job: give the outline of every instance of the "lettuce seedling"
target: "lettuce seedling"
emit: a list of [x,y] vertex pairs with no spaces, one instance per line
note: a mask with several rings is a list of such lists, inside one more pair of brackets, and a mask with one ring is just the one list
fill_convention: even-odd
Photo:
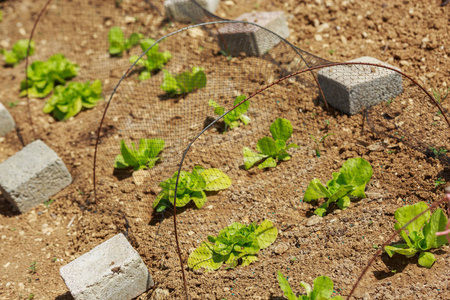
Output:
[[[141,58],[137,63],[138,66],[142,66],[146,69],[141,72],[138,78],[141,80],[145,80],[150,78],[152,72],[163,69],[163,66],[173,57],[169,51],[161,52],[158,51],[159,47],[159,44],[155,44],[146,54],[146,58]],[[156,42],[152,39],[148,38],[141,41],[140,46],[144,52]],[[133,63],[140,57],[138,56],[133,56],[130,58],[130,62]]]
[[58,120],[66,120],[78,114],[83,109],[89,109],[95,107],[98,101],[102,100],[101,96],[102,88],[100,80],[96,80],[91,83],[89,81],[85,83],[71,82],[65,86],[56,86],[54,94],[47,101],[43,109],[43,113],[51,113]]
[[208,236],[208,242],[204,242],[188,256],[188,265],[191,269],[196,270],[203,268],[207,271],[218,270],[224,262],[230,268],[234,268],[239,264],[246,266],[258,260],[257,254],[261,249],[265,249],[275,241],[278,233],[277,229],[270,220],[264,220],[259,226],[252,222],[249,226],[235,222],[220,231],[217,237],[212,236]]
[[330,298],[333,293],[333,281],[329,277],[325,276],[320,276],[315,279],[313,283],[313,290],[308,283],[301,281],[300,284],[306,291],[307,295],[301,295],[297,297],[293,292],[287,280],[279,270],[277,276],[280,288],[284,293],[288,300],[328,300],[326,299],[335,300],[344,300],[340,295]]
[[140,40],[144,37],[142,33],[132,33],[128,39],[125,39],[123,32],[120,27],[115,26],[110,29],[108,34],[108,38],[110,46],[109,48],[109,52],[111,56],[122,56],[122,53],[130,49],[134,46],[139,44]]
[[332,173],[333,179],[327,182],[327,187],[324,186],[319,179],[313,179],[309,184],[304,196],[304,201],[308,202],[322,198],[328,198],[327,201],[314,211],[315,214],[322,217],[326,214],[326,210],[332,202],[336,202],[341,209],[346,209],[350,204],[350,196],[362,198],[366,197],[364,192],[366,184],[369,182],[372,176],[372,167],[367,161],[362,158],[353,158],[347,160],[343,165],[338,173],[334,172]]
[[[13,46],[11,52],[3,49],[1,49],[0,52],[4,57],[5,64],[14,66],[16,65],[25,58],[26,58],[29,41],[28,39],[24,39],[17,41]],[[35,50],[35,42],[31,40],[30,46],[30,50],[29,54],[30,56],[34,54]]]
[[[76,76],[78,71],[78,65],[72,63],[61,54],[55,54],[49,58],[47,62],[39,61],[33,62],[28,68],[28,95],[31,97],[36,97],[43,98],[51,93],[57,84],[65,85],[66,79],[70,79]],[[25,80],[21,82],[21,90],[20,97],[27,95]]]
[[[246,101],[224,116],[225,128],[225,132],[228,128],[232,129],[238,127],[240,123],[239,120],[245,125],[250,124],[250,118],[243,114],[247,112],[250,105],[250,101]],[[225,113],[225,108],[220,106],[219,104],[212,100],[209,100],[209,106],[214,107],[214,113],[219,116]],[[237,105],[241,102],[246,99],[246,95],[241,95],[237,97],[236,96],[233,106]]]
[[165,141],[161,139],[140,139],[138,148],[137,149],[135,143],[132,142],[132,148],[127,147],[126,142],[122,139],[120,143],[121,154],[117,155],[115,159],[114,167],[118,169],[122,169],[126,168],[133,167],[135,171],[149,168],[150,169],[154,167],[156,163],[160,158],[158,155],[164,148],[165,144]]
[[[391,258],[396,253],[403,255],[409,258],[419,253],[418,264],[427,268],[431,268],[436,259],[432,253],[426,251],[449,243],[445,236],[436,236],[437,232],[445,230],[448,221],[442,209],[438,208],[431,214],[429,210],[419,217],[406,227],[408,234],[403,230],[399,233],[406,242],[406,244],[396,244],[384,247],[384,249]],[[398,230],[405,225],[422,212],[428,209],[426,202],[420,202],[415,204],[402,207],[395,211],[395,218],[397,222],[394,226],[395,230]]]
[[[207,197],[204,191],[217,191],[227,189],[231,184],[231,179],[224,173],[220,170],[215,168],[205,169],[200,166],[196,166],[191,173],[185,171],[181,171],[177,188],[176,203],[176,207],[183,207],[193,200],[197,208],[201,208],[207,201]],[[161,212],[168,208],[173,207],[175,191],[175,186],[178,170],[172,177],[164,181],[159,184],[163,189],[158,195],[153,203],[153,207],[157,212]]]
[[293,128],[289,120],[278,118],[271,124],[270,129],[273,139],[269,137],[264,137],[258,140],[257,145],[257,152],[253,152],[250,148],[246,147],[243,148],[243,152],[245,169],[247,170],[260,161],[264,160],[258,167],[259,169],[268,168],[272,168],[277,166],[277,161],[288,161],[292,157],[288,154],[287,150],[291,148],[298,148],[298,145],[294,143],[287,145],[287,141],[291,136],[293,132]]
[[193,67],[191,72],[184,72],[174,77],[167,70],[163,70],[164,74],[163,84],[159,87],[163,90],[172,95],[189,93],[197,89],[204,88],[206,85],[206,75],[201,67]]

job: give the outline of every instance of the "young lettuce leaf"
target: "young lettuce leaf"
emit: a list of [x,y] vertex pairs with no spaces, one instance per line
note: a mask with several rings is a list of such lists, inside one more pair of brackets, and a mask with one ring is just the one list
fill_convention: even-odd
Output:
[[[5,64],[8,65],[15,66],[21,61],[26,58],[29,41],[28,39],[23,39],[18,41],[13,45],[11,52],[3,49],[1,49],[0,52],[4,57]],[[31,40],[30,46],[30,50],[29,54],[30,56],[34,54],[35,50],[35,42]]]
[[92,83],[88,82],[84,83],[72,82],[65,86],[56,86],[54,94],[47,101],[43,109],[44,113],[51,113],[58,120],[66,120],[78,114],[83,109],[90,109],[96,106],[98,101],[102,100],[101,96],[102,88],[100,80],[96,80]]
[[[193,200],[197,208],[201,208],[207,201],[207,197],[204,191],[218,191],[226,189],[231,185],[231,179],[224,173],[220,170],[215,168],[205,169],[200,166],[196,166],[191,173],[185,171],[181,171],[177,188],[176,203],[176,207],[183,207]],[[174,203],[175,187],[178,172],[174,172],[176,173],[170,178],[160,183],[160,185],[163,189],[157,196],[152,206],[157,212],[161,212],[168,208],[172,208]]]
[[362,158],[353,158],[346,161],[341,168],[339,172],[335,172],[332,174],[333,178],[327,182],[327,186],[324,186],[319,179],[313,179],[309,184],[304,196],[304,201],[308,202],[322,198],[327,198],[327,201],[316,209],[314,213],[322,217],[326,214],[327,209],[332,202],[336,202],[341,209],[347,208],[350,204],[350,196],[362,198],[366,197],[364,192],[366,184],[369,182],[372,176],[372,168],[370,164]]
[[140,139],[138,149],[132,141],[132,147],[130,148],[127,146],[124,140],[121,140],[120,144],[121,154],[117,155],[115,159],[114,167],[118,169],[122,169],[126,168],[133,167],[135,171],[140,170],[153,168],[159,159],[158,154],[164,149],[165,145],[165,141],[161,139]]
[[[225,115],[223,119],[225,123],[225,131],[227,131],[227,128],[233,129],[240,125],[240,121],[245,125],[250,124],[250,118],[245,115],[250,105],[250,101],[246,101],[236,108]],[[214,101],[209,99],[209,106],[214,107],[214,113],[220,116],[225,112],[225,108],[221,106]],[[236,96],[233,106],[237,105],[246,99],[246,95],[241,95],[237,97]]]
[[[43,98],[51,93],[56,85],[65,85],[66,79],[70,79],[76,76],[78,71],[78,65],[72,63],[61,54],[55,54],[49,58],[47,62],[39,61],[33,62],[28,68],[28,96],[33,97]],[[22,97],[27,94],[25,80],[21,82],[21,91],[20,96]]]
[[128,39],[125,39],[123,32],[121,28],[117,26],[112,26],[108,34],[108,38],[110,46],[109,48],[109,52],[111,56],[122,56],[123,52],[128,50],[132,48],[133,46],[137,45],[144,36],[140,33],[132,33]]
[[[446,225],[448,221],[442,209],[438,208],[431,215],[429,210],[406,227],[407,233],[403,229],[400,233],[401,237],[405,240],[406,243],[387,246],[384,249],[391,258],[396,253],[403,255],[409,258],[419,253],[419,258],[418,262],[422,267],[431,268],[436,259],[432,253],[425,251],[433,248],[437,248],[448,243],[447,239],[443,236],[436,236],[436,232],[445,230]],[[405,225],[422,212],[428,209],[428,205],[424,202],[420,202],[412,205],[407,205],[396,210],[395,215],[397,222],[394,227],[397,230]]]
[[287,150],[291,148],[298,148],[298,145],[292,143],[287,146],[287,141],[291,136],[293,132],[293,128],[289,120],[278,118],[271,124],[270,129],[273,138],[268,137],[264,137],[258,140],[257,145],[257,152],[253,152],[250,148],[246,147],[243,148],[244,164],[246,170],[250,169],[250,168],[262,160],[258,167],[260,169],[277,167],[277,161],[285,161],[290,160],[291,156],[288,154]]
[[[140,73],[139,78],[141,80],[145,80],[151,77],[152,72],[157,71],[162,69],[163,67],[172,57],[171,53],[169,51],[161,52],[158,51],[159,47],[159,44],[156,44],[148,51],[145,58],[141,58],[137,63],[137,65],[146,68]],[[141,41],[140,43],[142,51],[145,51],[156,42],[152,39],[148,38]],[[130,58],[130,62],[133,63],[140,57],[138,56],[133,56]]]
[[167,70],[163,70],[164,74],[163,84],[159,87],[164,91],[171,95],[182,94],[189,93],[197,89],[205,88],[207,82],[206,75],[203,71],[203,68],[197,67],[193,67],[191,72],[184,72],[178,75],[174,76],[170,74]]
[[278,279],[279,285],[284,294],[288,300],[328,300],[326,299],[335,300],[343,300],[342,296],[337,296],[330,298],[333,293],[333,282],[329,277],[325,276],[320,276],[315,279],[313,283],[313,290],[308,283],[302,282],[301,281],[300,285],[305,288],[307,294],[297,297],[293,292],[287,280],[279,270],[278,272]]
[[196,270],[203,268],[207,271],[218,270],[224,262],[230,268],[234,268],[239,264],[246,266],[257,260],[257,254],[261,249],[265,249],[276,240],[278,232],[271,221],[265,220],[259,226],[252,222],[249,226],[239,223],[233,223],[220,231],[217,237],[212,236],[208,236],[208,241],[203,242],[198,248],[189,255],[188,261],[188,265],[191,269]]

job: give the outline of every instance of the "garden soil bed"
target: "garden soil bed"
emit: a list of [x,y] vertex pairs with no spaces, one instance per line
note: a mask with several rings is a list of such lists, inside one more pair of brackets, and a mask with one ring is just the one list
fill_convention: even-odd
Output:
[[[423,147],[448,148],[449,128],[433,106],[428,105],[425,94],[403,77],[405,91],[390,104],[371,110],[365,120],[362,115],[348,116],[325,107],[308,72],[274,86],[252,99],[249,113],[252,123],[223,133],[223,122],[218,122],[194,143],[187,156],[183,169],[189,171],[196,165],[219,168],[231,177],[233,184],[229,189],[209,195],[205,206],[199,210],[190,205],[177,214],[179,236],[183,259],[204,240],[232,222],[259,222],[271,219],[280,232],[277,241],[258,255],[259,261],[249,266],[208,272],[186,270],[191,299],[284,299],[275,277],[280,269],[296,292],[301,292],[300,281],[311,283],[316,276],[326,275],[333,279],[336,293],[346,296],[362,270],[377,249],[393,232],[395,210],[403,205],[424,201],[431,203],[442,198],[444,185],[435,186],[436,180],[450,181],[448,153],[436,159]],[[31,99],[30,106],[36,135],[59,154],[75,180],[71,185],[53,197],[55,201],[47,206],[43,204],[24,214],[16,213],[0,193],[0,299],[71,299],[58,269],[119,232],[126,234],[149,268],[156,285],[139,298],[155,297],[157,289],[169,290],[169,299],[182,299],[184,294],[179,263],[174,244],[173,215],[152,213],[151,204],[159,191],[158,183],[174,174],[187,143],[215,116],[206,102],[212,98],[229,108],[235,95],[252,93],[280,76],[279,70],[261,59],[246,57],[227,58],[218,53],[217,42],[204,31],[189,30],[162,42],[160,49],[172,51],[173,59],[166,67],[175,74],[197,65],[205,68],[209,88],[179,98],[166,98],[158,88],[162,81],[161,71],[146,82],[139,82],[134,72],[123,82],[111,104],[102,131],[98,155],[97,202],[94,198],[92,171],[96,133],[106,103],[64,122],[58,122],[42,112],[45,100]],[[251,0],[235,5],[222,0],[217,15],[232,20],[245,12],[284,10],[292,34],[287,40],[299,48],[330,61],[345,61],[363,56],[371,56],[400,68],[428,90],[446,91],[450,82],[449,6],[440,8],[437,1],[390,1],[281,1]],[[102,79],[106,99],[128,66],[128,54],[121,58],[109,58],[107,36],[110,25],[122,25],[131,32],[139,30],[149,37],[158,38],[183,26],[165,19],[160,1],[124,1],[119,9],[100,0],[82,7],[76,1],[53,1],[35,33],[36,53],[31,60],[43,60],[60,51],[80,66],[80,81]],[[355,299],[449,299],[450,259],[449,245],[434,251],[437,261],[430,270],[417,265],[417,258],[381,255],[367,273],[356,292]],[[344,211],[334,208],[320,221],[312,213],[317,204],[302,202],[305,189],[314,177],[326,182],[345,160],[354,157],[364,157],[373,167],[373,177],[367,188],[367,198],[355,202]],[[0,163],[11,156],[32,140],[26,99],[18,98],[20,82],[24,77],[25,61],[13,69],[0,66],[0,98],[5,107],[18,103],[9,109],[20,129],[0,139]],[[268,127],[278,117],[289,119],[295,128],[291,140],[301,146],[291,152],[292,159],[266,171],[243,168],[242,147],[255,148],[258,139],[269,134]],[[162,154],[163,162],[145,174],[144,182],[130,173],[113,173],[112,164],[122,138],[135,141],[144,138],[165,138],[167,145]],[[1,47],[9,47],[18,39],[27,37],[44,1],[6,1],[0,3],[3,14],[0,30]],[[406,131],[374,132],[369,125],[380,126],[386,113],[395,116]],[[296,56],[286,45],[278,45],[278,58],[285,61]],[[331,133],[320,146],[318,158],[312,135],[318,138]],[[442,104],[447,111],[450,107],[448,98]],[[138,54],[140,49],[133,49],[130,54]]]

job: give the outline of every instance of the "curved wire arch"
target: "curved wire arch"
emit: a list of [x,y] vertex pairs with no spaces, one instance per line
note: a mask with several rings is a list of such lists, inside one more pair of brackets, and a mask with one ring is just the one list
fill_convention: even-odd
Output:
[[[189,299],[187,285],[183,265],[183,261],[181,255],[181,251],[178,239],[176,217],[176,201],[177,189],[182,166],[185,160],[185,158],[190,148],[199,137],[211,127],[232,111],[255,96],[275,85],[285,80],[309,71],[312,71],[328,67],[344,65],[360,65],[380,67],[386,69],[396,72],[404,76],[412,82],[426,94],[431,102],[437,107],[444,117],[450,129],[450,121],[449,119],[440,105],[424,87],[417,83],[414,79],[402,72],[394,68],[382,65],[370,63],[353,62],[349,63],[343,63],[333,63],[304,69],[285,76],[271,83],[259,90],[255,92],[238,104],[233,107],[228,111],[219,116],[196,135],[188,145],[183,153],[178,169],[174,192],[174,228],[177,250],[180,261],[180,265],[184,282],[186,297],[186,299]],[[357,284],[364,274],[364,272],[352,290],[353,294]],[[399,232],[407,226],[405,226],[397,231]],[[350,299],[351,295],[346,298]],[[415,220],[411,220],[408,224]]]

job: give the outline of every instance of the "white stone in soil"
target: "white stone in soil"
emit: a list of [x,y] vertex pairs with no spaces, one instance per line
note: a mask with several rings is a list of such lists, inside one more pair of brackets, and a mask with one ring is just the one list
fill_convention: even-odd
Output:
[[322,222],[323,218],[319,216],[315,215],[314,215],[312,216],[308,219],[308,220],[306,224],[307,227],[310,227],[318,224]]
[[168,290],[166,289],[157,288],[154,292],[152,298],[152,300],[160,300],[169,299],[170,294]]
[[219,0],[195,0],[201,7],[199,7],[191,0],[165,0],[164,4],[166,12],[169,18],[179,22],[193,22],[202,20],[208,15],[203,11],[202,7],[211,13],[215,12],[219,4]]
[[[289,35],[289,30],[284,13],[281,11],[276,11],[272,12],[266,12],[244,13],[235,20],[250,22],[259,25],[259,26],[243,23],[229,23],[219,29],[219,44],[222,49],[233,56],[237,56],[242,52],[252,56],[261,56],[281,42],[281,39],[276,35],[274,33],[278,34],[281,38],[287,38]],[[265,28],[258,27],[260,26]]]
[[4,136],[11,131],[15,129],[15,122],[14,120],[7,109],[6,109],[2,103],[0,103],[0,136]]
[[36,140],[28,145],[8,159],[0,164],[0,190],[7,200],[18,210],[23,213],[43,202],[67,186],[72,182],[72,178],[64,163],[55,152],[40,140]]
[[112,300],[118,299],[125,300],[132,299],[142,294],[154,285],[152,278],[147,268],[139,254],[130,244],[124,235],[121,233],[99,245],[90,251],[64,266],[60,270],[60,274],[75,300],[89,300],[93,299]]
[[[364,65],[339,65],[320,69],[318,73],[318,80],[328,104],[340,111],[351,115],[359,113],[364,107],[369,108],[382,102],[388,101],[394,98],[403,92],[402,81],[402,75],[394,71],[380,67]],[[377,59],[367,56],[348,61],[351,62],[357,62],[377,64],[401,70],[392,66]]]
[[274,252],[275,253],[279,255],[283,254],[284,253],[289,249],[289,245],[285,243],[281,243],[279,244],[275,247]]

